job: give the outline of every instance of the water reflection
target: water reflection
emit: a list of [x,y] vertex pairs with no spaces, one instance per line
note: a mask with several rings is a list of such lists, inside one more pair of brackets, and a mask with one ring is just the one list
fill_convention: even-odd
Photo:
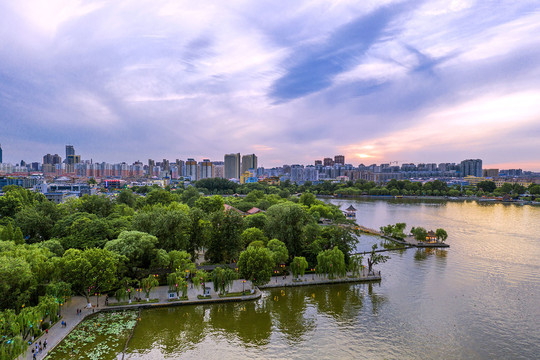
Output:
[[299,291],[299,288],[286,288],[282,290],[274,290],[269,292],[269,296],[265,299],[271,303],[272,315],[275,321],[275,325],[286,338],[291,346],[302,341],[305,334],[311,331],[315,328],[315,322],[313,317],[307,315],[307,308],[305,291]]
[[130,352],[143,353],[154,347],[159,347],[163,353],[173,353],[190,349],[203,340],[206,335],[206,328],[204,319],[205,313],[205,308],[201,306],[199,307],[189,307],[188,311],[182,311],[177,307],[143,311],[140,321],[129,344]]
[[214,331],[218,331],[232,341],[235,336],[239,338],[246,346],[257,345],[265,345],[269,342],[272,331],[272,318],[269,310],[265,303],[261,306],[257,306],[257,302],[245,302],[241,303],[233,303],[217,304],[210,307],[209,318],[208,322]]

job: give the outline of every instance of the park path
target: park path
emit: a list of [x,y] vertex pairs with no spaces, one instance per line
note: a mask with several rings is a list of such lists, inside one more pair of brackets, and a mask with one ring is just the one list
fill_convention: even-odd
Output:
[[[61,311],[62,319],[60,320],[50,328],[48,334],[44,333],[30,345],[26,354],[20,356],[19,360],[32,359],[32,348],[35,348],[35,344],[47,340],[48,343],[47,348],[36,356],[37,359],[42,359],[57,345],[86,317],[92,314],[109,308],[105,304],[105,296],[99,296],[99,305],[96,296],[90,297],[92,308],[86,307],[87,303],[85,298],[81,296],[74,296],[62,306]],[[300,277],[300,281],[296,281],[292,275],[283,277],[281,276],[273,277],[270,282],[261,288],[272,288],[324,284],[357,281],[367,281],[380,280],[380,273],[371,275],[370,276],[365,269],[358,278],[353,278],[349,277],[330,280],[324,276],[313,274],[307,274]],[[260,297],[260,291],[256,290],[254,294],[250,296],[250,291],[252,286],[250,281],[235,280],[229,291],[232,292],[240,292],[245,290],[248,296],[240,296],[236,298],[227,298],[232,301],[248,300]],[[213,289],[212,283],[210,282],[205,285],[211,288],[210,293],[212,299],[199,300],[196,295],[202,294],[202,290],[191,286],[188,290],[188,304],[201,304],[219,300],[219,297]],[[169,290],[169,286],[159,286],[152,291],[150,295],[151,299],[157,299],[160,301],[150,304],[155,306],[172,305],[179,305],[170,303],[168,298]],[[137,308],[142,304],[132,304],[134,305],[116,306],[114,308]],[[109,301],[109,305],[113,308],[115,301],[113,297]],[[67,323],[67,327],[62,327],[61,322],[63,320]],[[77,315],[77,309],[81,309],[81,314]],[[145,297],[142,293],[139,297]]]

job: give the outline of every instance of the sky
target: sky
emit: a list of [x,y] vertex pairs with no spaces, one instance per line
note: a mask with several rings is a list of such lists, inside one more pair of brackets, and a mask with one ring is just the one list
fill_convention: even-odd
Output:
[[341,154],[352,164],[457,162],[471,158],[483,159],[484,167],[511,168],[540,171],[540,2],[536,0],[472,0],[394,1],[388,0],[296,1],[166,1],[0,0],[0,141],[5,162],[40,161],[46,153],[65,155],[65,144],[72,144],[83,159],[111,162],[186,158],[222,160],[225,153],[255,153],[265,168],[285,164],[312,164],[314,160]]

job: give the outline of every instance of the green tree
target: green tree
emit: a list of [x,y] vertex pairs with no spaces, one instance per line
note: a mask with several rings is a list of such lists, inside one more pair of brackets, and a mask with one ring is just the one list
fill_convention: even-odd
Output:
[[309,192],[306,192],[302,194],[299,199],[299,203],[308,207],[312,207],[311,206],[316,204],[317,202],[315,195]]
[[159,286],[159,282],[156,275],[152,274],[149,275],[149,276],[141,280],[141,286],[145,293],[145,294],[147,301],[149,301],[149,297],[152,290],[158,286]]
[[177,297],[179,297],[180,292],[182,292],[182,296],[183,298],[187,297],[187,293],[188,285],[183,273],[181,271],[178,271],[168,274],[167,278],[170,292],[175,292]]
[[327,274],[330,279],[334,279],[336,276],[341,277],[345,275],[346,271],[345,258],[343,252],[336,246],[332,249],[326,250],[320,253],[317,257],[317,265],[316,269],[319,274]]
[[26,260],[20,257],[11,257],[0,255],[0,309],[12,308],[16,308],[20,309],[23,304],[28,304],[37,284],[30,265]]
[[73,291],[85,296],[88,303],[90,303],[90,295],[96,293],[105,292],[113,289],[118,275],[118,269],[120,262],[120,257],[115,253],[104,249],[93,248],[82,251],[77,249],[70,249],[65,252],[60,262],[60,276],[62,280],[71,284]]
[[188,246],[186,250],[194,257],[197,251],[204,247],[208,244],[211,231],[211,226],[210,222],[206,219],[206,215],[201,209],[197,208],[191,208],[189,215],[190,221],[187,234],[188,234]]
[[286,245],[290,255],[295,256],[299,255],[302,253],[304,246],[304,227],[308,222],[310,218],[301,206],[297,204],[287,202],[274,205],[269,208],[266,213],[267,219],[266,233],[269,238],[275,238],[283,241]]
[[136,196],[131,189],[123,189],[118,195],[115,201],[119,204],[124,204],[132,208],[135,207],[136,203]]
[[251,280],[253,285],[262,285],[268,283],[271,278],[274,265],[274,259],[270,250],[266,248],[254,247],[249,247],[241,253],[238,263],[239,274],[246,280]]
[[477,184],[477,189],[480,190],[481,190],[487,193],[492,193],[496,188],[496,184],[492,181],[482,181]]
[[425,241],[427,236],[427,230],[422,227],[413,227],[411,230],[411,232],[414,236],[417,241]]
[[21,245],[25,243],[25,241],[21,230],[18,226],[15,231],[13,237],[13,241],[16,243],[14,244]]
[[370,256],[367,260],[368,264],[368,274],[372,273],[373,269],[373,266],[382,263],[386,262],[389,258],[389,256],[385,256],[381,254],[376,252],[377,248],[379,247],[375,243],[372,247],[372,252],[371,250]]
[[217,292],[219,291],[224,296],[228,290],[232,285],[237,276],[235,271],[228,267],[217,267],[212,271],[211,278],[213,283],[214,291]]
[[15,238],[14,237],[13,227],[11,223],[12,222],[8,223],[6,227],[4,228],[2,236],[2,240],[7,241],[11,241]]
[[199,190],[196,188],[192,186],[188,186],[183,192],[181,196],[181,200],[182,202],[190,207],[194,207],[195,203],[200,196]]
[[448,238],[448,234],[447,233],[444,229],[440,228],[435,231],[437,239],[443,242]]
[[258,213],[253,215],[247,216],[244,220],[244,225],[246,229],[254,227],[263,230],[265,230],[267,219],[266,215],[263,213]]
[[169,269],[174,270],[178,270],[185,274],[187,269],[189,273],[196,273],[196,268],[195,264],[191,261],[191,255],[185,251],[179,251],[173,250],[168,253],[169,261]]
[[158,243],[158,241],[156,237],[146,233],[137,231],[124,231],[119,235],[118,239],[112,240],[106,243],[105,248],[107,250],[112,251],[120,255],[124,255],[129,261],[129,267],[149,268],[151,262],[155,256],[155,248]]
[[273,239],[268,242],[267,247],[270,251],[271,251],[275,266],[280,265],[278,264],[283,264],[288,260],[289,256],[288,250],[285,244],[281,241],[276,239]]
[[291,263],[290,266],[292,272],[294,277],[299,278],[299,276],[303,276],[308,266],[308,264],[305,258],[303,257],[295,257]]
[[211,233],[205,257],[213,263],[230,263],[232,260],[237,258],[242,248],[242,244],[241,235],[243,227],[242,217],[236,211],[228,211],[224,212],[216,212],[212,214],[211,221]]
[[195,207],[200,208],[204,212],[209,214],[218,211],[224,211],[224,203],[223,196],[215,195],[210,197],[199,197],[195,202]]
[[139,231],[148,233],[157,237],[158,241],[157,247],[164,249],[168,251],[175,250],[188,250],[189,233],[191,222],[190,218],[188,214],[189,210],[185,205],[176,204],[172,204],[166,207],[159,205],[152,207],[146,207],[133,217],[133,229]]
[[349,269],[351,272],[353,277],[355,276],[359,276],[362,265],[363,256],[361,255],[353,255],[355,256],[351,256],[349,264]]
[[245,230],[244,230],[241,235],[241,240],[244,247],[248,247],[247,246],[254,241],[260,241],[264,244],[266,244],[268,240],[268,238],[264,235],[263,231],[257,228],[249,228]]
[[194,277],[192,279],[194,286],[198,289],[202,288],[204,294],[206,286],[206,283],[210,281],[210,274],[204,270],[198,270]]

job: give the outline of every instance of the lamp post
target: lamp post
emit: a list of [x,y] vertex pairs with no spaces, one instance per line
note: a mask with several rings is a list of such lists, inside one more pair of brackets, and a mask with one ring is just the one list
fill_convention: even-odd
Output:
[[241,280],[241,281],[243,285],[243,291],[242,292],[244,296],[245,294],[244,285],[246,281],[247,280]]
[[277,270],[275,270],[274,272],[275,274],[275,278],[277,284],[277,279],[279,271]]
[[315,269],[313,268],[311,268],[312,274],[312,280],[314,280],[314,273]]

